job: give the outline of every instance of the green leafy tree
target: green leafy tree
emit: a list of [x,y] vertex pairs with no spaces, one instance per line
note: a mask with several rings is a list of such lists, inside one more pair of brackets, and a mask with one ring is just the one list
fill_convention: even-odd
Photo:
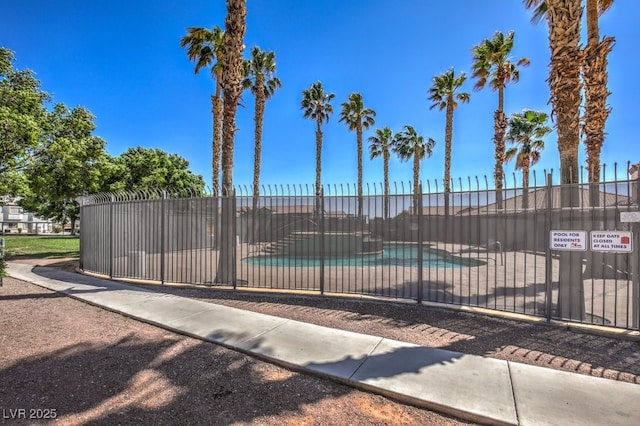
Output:
[[472,77],[478,80],[473,88],[478,91],[488,84],[492,91],[498,91],[498,107],[494,114],[494,129],[495,163],[494,175],[496,191],[496,200],[498,209],[502,209],[502,192],[504,176],[503,166],[505,149],[504,137],[507,125],[507,120],[504,110],[504,90],[509,82],[517,82],[519,78],[519,67],[528,66],[530,61],[525,57],[514,61],[510,56],[514,43],[514,32],[509,32],[506,36],[501,32],[496,32],[491,39],[486,39],[481,43],[473,48],[473,72]]
[[401,132],[397,133],[394,137],[393,146],[392,150],[397,154],[399,158],[403,161],[413,160],[413,180],[414,186],[413,190],[414,200],[414,214],[418,215],[418,212],[421,207],[420,194],[420,161],[426,157],[431,157],[436,142],[430,138],[426,139],[415,130],[412,126],[406,125]]
[[187,28],[187,35],[180,40],[181,47],[187,48],[187,57],[196,64],[194,70],[197,75],[202,68],[210,68],[211,76],[214,80],[215,86],[215,93],[211,95],[213,122],[212,149],[212,186],[213,194],[217,196],[219,191],[222,137],[223,112],[222,89],[222,60],[224,56],[224,31],[215,25],[211,30],[200,27],[193,27]]
[[141,147],[130,148],[113,161],[115,168],[120,174],[116,180],[110,184],[112,190],[138,191],[147,189],[170,188],[179,190],[187,189],[199,194],[204,191],[205,183],[202,176],[196,175],[189,170],[189,161],[176,154],[170,154],[160,149],[149,149]]
[[32,70],[17,70],[13,68],[14,54],[11,50],[0,47],[0,195],[17,195],[24,182],[21,173],[27,161],[35,153],[44,131],[43,126],[46,119],[46,110],[44,105],[49,99],[49,95],[41,90],[39,81],[35,79]]
[[29,183],[29,191],[20,202],[26,209],[46,218],[52,219],[62,223],[70,222],[73,230],[80,211],[75,197],[98,191],[102,184],[104,166],[108,159],[104,149],[106,144],[101,138],[91,135],[95,128],[93,115],[84,107],[68,108],[62,104],[57,104],[49,115],[48,124],[49,128],[44,144],[25,169],[25,174]]
[[309,89],[304,90],[302,94],[301,108],[303,111],[304,117],[316,121],[316,176],[315,180],[316,210],[319,215],[321,210],[320,197],[322,193],[321,170],[321,158],[323,138],[322,128],[322,124],[329,121],[330,114],[334,113],[331,102],[335,96],[333,93],[326,93],[321,82],[316,82],[311,85]]
[[389,195],[390,191],[389,184],[389,171],[390,149],[392,148],[394,136],[390,128],[388,127],[374,130],[376,135],[369,137],[370,149],[370,155],[371,159],[382,157],[383,161],[383,186],[384,184],[383,195],[384,199],[383,206],[383,217],[387,219],[389,218],[390,202]]
[[253,208],[256,212],[260,192],[259,190],[261,161],[263,120],[266,100],[273,96],[277,88],[281,88],[281,82],[274,74],[276,69],[275,54],[273,51],[265,52],[256,46],[251,49],[251,58],[244,63],[244,71],[245,77],[243,81],[243,87],[251,90],[255,98],[254,120],[255,124],[254,133],[254,164],[253,187]]
[[363,143],[362,139],[363,135],[363,130],[367,129],[375,123],[376,112],[369,108],[365,108],[361,93],[353,93],[349,95],[347,102],[341,104],[342,109],[340,115],[339,121],[344,123],[348,126],[349,130],[356,132],[357,152],[357,181],[358,203],[358,217],[363,217]]
[[445,151],[444,186],[444,196],[445,214],[449,215],[449,199],[451,175],[451,166],[453,123],[454,110],[458,107],[458,102],[464,103],[468,103],[470,99],[470,94],[466,92],[461,92],[457,93],[457,91],[464,83],[466,79],[465,73],[461,73],[456,77],[453,68],[448,71],[433,78],[433,86],[428,90],[429,99],[432,103],[430,109],[437,108],[440,110],[446,110],[445,137]]
[[544,142],[543,138],[551,132],[551,128],[547,125],[548,115],[543,112],[529,110],[525,110],[521,113],[515,113],[510,116],[506,137],[506,141],[517,145],[520,147],[513,147],[507,150],[505,154],[505,162],[515,158],[515,164],[516,170],[522,170],[523,204],[523,208],[528,208],[529,202],[528,190],[529,184],[529,168],[539,161],[541,153],[544,148]]

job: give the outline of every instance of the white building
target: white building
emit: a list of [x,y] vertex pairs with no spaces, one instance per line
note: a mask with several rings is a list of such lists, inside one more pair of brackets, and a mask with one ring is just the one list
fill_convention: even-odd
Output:
[[41,218],[32,213],[27,212],[20,206],[15,203],[15,200],[10,200],[4,199],[2,205],[0,205],[0,233],[49,233],[53,232],[54,223],[46,219]]

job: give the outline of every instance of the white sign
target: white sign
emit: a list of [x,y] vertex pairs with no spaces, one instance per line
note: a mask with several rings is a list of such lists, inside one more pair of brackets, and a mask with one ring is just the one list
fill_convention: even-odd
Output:
[[582,251],[587,251],[587,244],[586,231],[568,230],[552,230],[550,233],[550,249],[555,250]]
[[632,243],[633,239],[632,231],[591,231],[590,235],[591,239],[591,250],[601,252],[610,252],[629,253],[633,251]]
[[632,222],[640,222],[640,212],[620,212],[620,221],[623,222],[627,223]]

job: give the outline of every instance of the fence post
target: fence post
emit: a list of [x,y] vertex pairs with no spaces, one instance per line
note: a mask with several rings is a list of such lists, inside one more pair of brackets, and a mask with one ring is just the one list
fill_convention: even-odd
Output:
[[110,196],[109,211],[109,278],[113,280],[113,266],[114,248],[113,250],[114,243],[113,220],[113,212],[115,200],[114,194]]
[[417,280],[418,284],[417,293],[417,303],[422,303],[423,297],[423,241],[422,243],[423,235],[422,231],[423,203],[423,197],[422,184],[419,184],[419,190],[420,194],[418,196],[419,204],[417,208],[418,215],[417,216],[418,223],[417,224],[418,239],[417,268],[418,266],[417,275]]
[[4,256],[5,252],[5,242],[4,238],[0,238],[0,287],[4,286],[3,285],[3,281],[2,266],[7,266],[4,264],[5,260]]
[[167,197],[167,192],[163,190],[162,193],[161,203],[160,238],[160,274],[161,284],[164,285],[165,283],[165,221],[165,201]]
[[[630,255],[631,261],[632,286],[633,290],[632,309],[632,324],[633,328],[638,329],[640,326],[640,249],[640,224],[637,222],[633,222],[631,228],[633,231],[633,250]],[[635,181],[635,191],[630,191],[635,193],[635,202],[640,210],[640,175]],[[635,262],[633,259],[635,254]]]
[[324,191],[321,187],[319,196],[320,198],[319,202],[320,208],[320,221],[319,225],[320,231],[320,291],[321,295],[324,295],[325,289],[325,217],[324,210],[325,212],[324,201]]
[[[633,234],[633,251],[630,255],[631,259],[631,269],[633,294],[632,305],[632,326],[634,329],[638,329],[640,325],[640,311],[639,307],[640,303],[640,252],[639,248],[640,242],[640,226],[636,223],[632,224]],[[634,256],[636,260],[632,260]]]
[[552,255],[550,241],[550,233],[552,225],[552,205],[553,201],[552,192],[553,189],[552,184],[552,174],[548,173],[546,177],[546,192],[547,211],[545,225],[545,257],[545,317],[547,322],[550,322],[551,318],[552,294],[552,282],[553,278],[552,273]]
[[[84,270],[85,246],[85,244],[83,244],[83,238],[85,235],[81,233],[79,237],[79,266],[80,270]],[[82,216],[82,212],[84,208],[84,200],[80,202],[79,203],[79,211],[80,219]],[[36,231],[36,235],[38,235],[38,223],[36,223],[35,227]]]
[[237,257],[238,244],[237,223],[238,218],[237,211],[237,203],[236,190],[234,186],[231,191],[231,199],[232,207],[229,213],[231,215],[232,233],[233,240],[232,241],[232,247],[233,249],[231,253],[232,259],[232,276],[233,289],[236,290],[237,288],[237,263],[236,265]]

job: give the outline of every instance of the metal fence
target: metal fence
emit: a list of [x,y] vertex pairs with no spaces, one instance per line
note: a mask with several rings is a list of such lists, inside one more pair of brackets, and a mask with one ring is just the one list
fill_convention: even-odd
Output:
[[[637,180],[618,180],[596,184],[553,185],[549,174],[543,183],[533,177],[534,184],[526,191],[516,187],[503,190],[501,203],[485,179],[458,180],[455,190],[445,196],[436,182],[425,182],[418,197],[412,194],[412,185],[394,184],[387,196],[380,185],[365,186],[365,195],[360,199],[354,186],[326,185],[318,198],[312,186],[265,186],[255,198],[246,187],[238,187],[230,197],[217,197],[161,191],[123,194],[100,194],[81,198],[81,269],[110,277],[205,285],[301,291],[323,294],[347,294],[470,306],[638,330],[638,247],[639,192]],[[233,213],[222,226],[224,208]],[[601,242],[613,239],[613,247]]]
[[6,266],[5,257],[5,240],[2,238],[0,238],[0,287],[3,286],[3,278],[6,271],[5,270]]

